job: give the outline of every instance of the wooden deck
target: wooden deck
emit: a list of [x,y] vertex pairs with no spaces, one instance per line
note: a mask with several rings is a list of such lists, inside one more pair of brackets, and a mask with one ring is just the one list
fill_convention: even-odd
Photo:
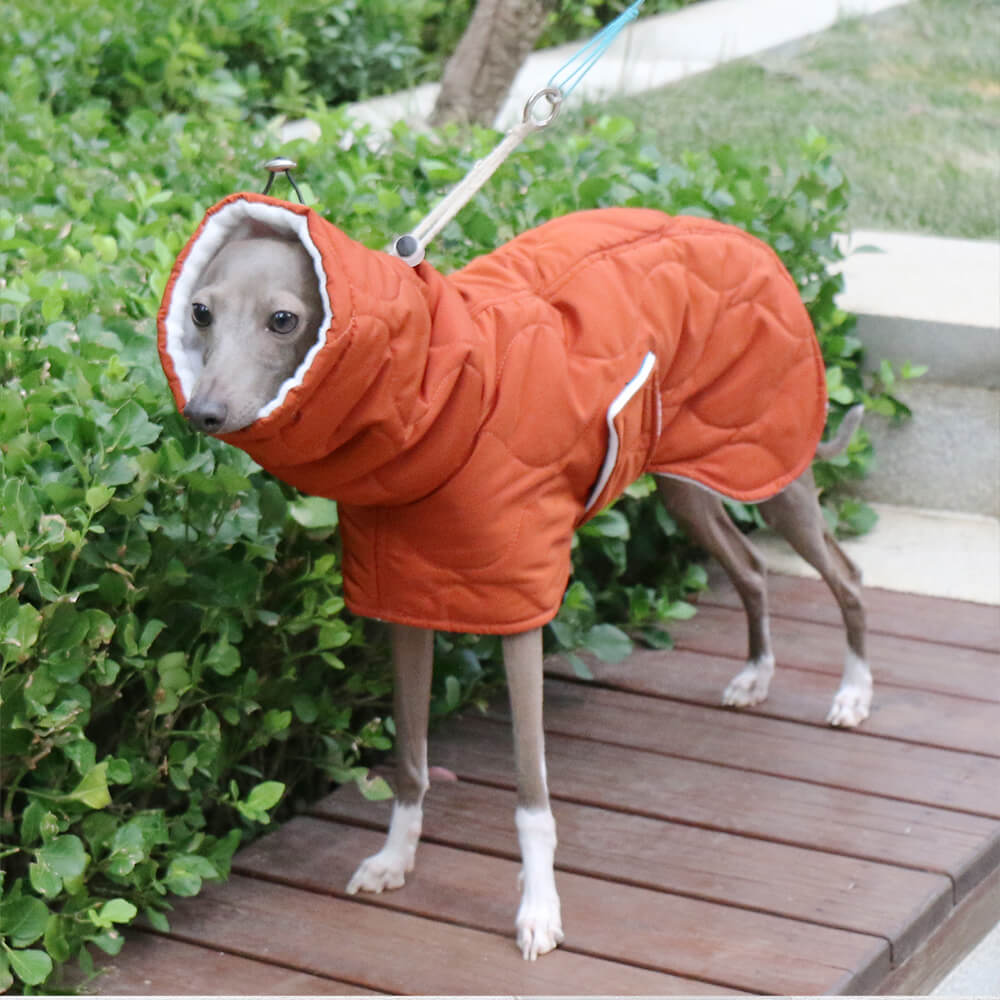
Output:
[[703,599],[699,615],[675,630],[675,652],[640,651],[618,666],[590,663],[598,683],[581,685],[559,661],[550,662],[546,709],[549,775],[560,840],[557,863],[566,937],[564,947],[534,963],[523,963],[512,941],[518,874],[509,729],[503,704],[485,718],[473,713],[440,729],[431,741],[431,763],[458,776],[432,784],[417,869],[405,889],[379,897],[347,898],[342,891],[357,861],[379,848],[390,805],[365,803],[353,789],[343,789],[238,854],[231,881],[176,904],[169,937],[137,931],[97,990],[111,994],[684,994],[867,994],[926,990],[1000,918],[1000,609],[869,590],[876,700],[872,718],[857,732],[833,731],[822,722],[837,681],[843,641],[834,606],[821,584],[776,576],[772,581],[773,628],[779,664],[770,700],[761,709],[739,713],[718,707],[719,694],[744,655],[744,622],[732,589],[722,583]]

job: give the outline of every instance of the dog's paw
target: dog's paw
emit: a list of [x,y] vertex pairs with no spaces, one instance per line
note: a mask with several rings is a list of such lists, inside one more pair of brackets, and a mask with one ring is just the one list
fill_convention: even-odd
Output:
[[770,655],[748,662],[745,668],[731,680],[723,695],[723,705],[731,707],[748,707],[759,704],[766,699],[774,670],[774,659]]
[[412,856],[408,859],[399,852],[386,848],[363,861],[350,880],[346,890],[351,896],[361,891],[379,893],[383,891],[401,888],[405,883],[405,876],[414,868]]
[[516,919],[517,943],[524,959],[532,961],[553,950],[564,940],[558,896],[554,895],[547,898],[525,899],[522,903]]
[[833,703],[826,720],[832,726],[844,728],[850,728],[855,727],[869,717],[872,694],[871,686],[849,684],[841,687],[834,699]]
[[829,724],[836,727],[849,728],[857,726],[869,716],[873,690],[872,673],[866,661],[849,649],[845,658],[844,670],[840,686],[826,719]]
[[382,849],[362,862],[349,882],[346,890],[351,896],[360,891],[378,893],[384,890],[401,888],[405,882],[405,876],[414,869],[416,851],[421,831],[422,811],[420,805],[404,805],[397,802],[394,806],[387,839]]

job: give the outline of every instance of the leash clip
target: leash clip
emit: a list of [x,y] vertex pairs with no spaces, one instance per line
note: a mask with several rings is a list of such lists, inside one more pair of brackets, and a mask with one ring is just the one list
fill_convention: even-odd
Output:
[[297,162],[285,157],[275,157],[262,165],[270,174],[262,193],[267,196],[277,175],[284,174],[294,190],[300,203],[304,205],[305,201],[290,171],[298,166]]

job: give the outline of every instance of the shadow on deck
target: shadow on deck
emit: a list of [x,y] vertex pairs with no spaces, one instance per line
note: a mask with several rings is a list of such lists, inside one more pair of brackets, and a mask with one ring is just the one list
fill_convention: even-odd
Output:
[[352,787],[341,790],[238,854],[230,881],[176,904],[169,937],[136,931],[114,968],[92,987],[106,994],[362,994],[370,991],[415,994],[862,994],[923,991],[931,986],[1000,919],[1000,608],[869,590],[870,650],[877,689],[872,717],[856,732],[834,731],[822,723],[838,679],[843,639],[835,606],[820,583],[786,577],[772,578],[772,627],[779,667],[767,705],[740,713],[718,707],[720,693],[744,656],[744,621],[733,589],[721,582],[703,599],[697,617],[675,628],[676,651],[640,651],[618,666],[590,662],[597,683],[578,683],[564,662],[549,660],[546,702],[549,777],[560,841],[556,866],[567,941],[558,951],[530,964],[521,959],[512,939],[518,872],[510,741],[505,705],[484,717],[470,714],[439,729],[431,743],[431,764],[456,773],[458,781],[435,781],[428,796],[417,869],[404,889],[378,897],[346,897],[342,891],[358,860],[379,848],[391,805],[364,802]]

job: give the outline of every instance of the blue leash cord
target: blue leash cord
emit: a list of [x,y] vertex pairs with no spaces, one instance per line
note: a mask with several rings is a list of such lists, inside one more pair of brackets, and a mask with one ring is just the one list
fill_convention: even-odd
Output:
[[[478,161],[468,173],[411,232],[398,237],[387,250],[414,268],[423,260],[426,246],[488,180],[506,158],[527,135],[547,127],[555,120],[565,99],[600,58],[628,23],[636,18],[644,0],[636,0],[626,10],[598,33],[552,75],[547,86],[536,91],[525,104],[521,121],[510,130],[492,152]],[[541,106],[543,99],[548,107]]]
[[560,91],[564,100],[571,93],[593,66],[603,55],[628,23],[636,19],[644,0],[636,0],[620,15],[601,30],[550,77],[547,85]]

